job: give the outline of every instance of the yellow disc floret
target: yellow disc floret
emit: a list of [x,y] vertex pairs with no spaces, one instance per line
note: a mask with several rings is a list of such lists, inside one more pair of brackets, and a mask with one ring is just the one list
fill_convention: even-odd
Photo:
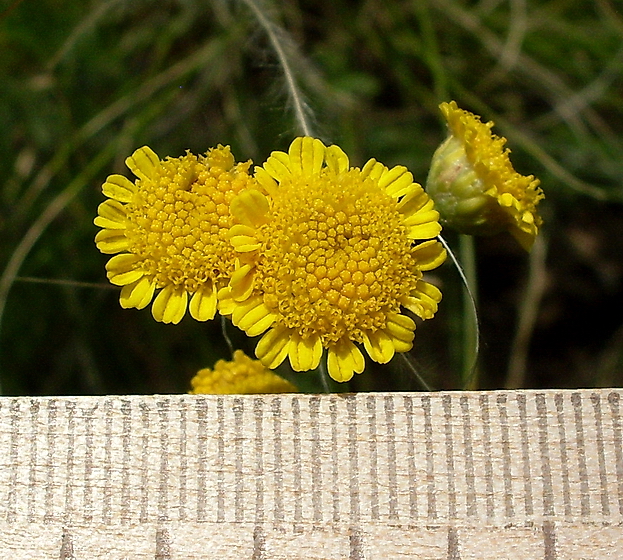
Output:
[[258,361],[250,358],[240,350],[235,350],[232,361],[221,360],[217,361],[213,370],[208,368],[200,370],[191,381],[191,394],[257,394],[280,393],[290,393],[298,391],[297,387],[265,367]]
[[125,162],[138,178],[134,183],[120,175],[111,175],[103,186],[103,192],[109,199],[100,205],[95,224],[103,228],[96,236],[97,247],[104,253],[115,254],[106,265],[108,278],[113,284],[122,286],[120,301],[123,308],[144,308],[151,302],[156,290],[160,290],[154,299],[152,312],[155,319],[167,323],[179,323],[188,308],[195,319],[203,321],[214,318],[217,305],[217,291],[228,283],[233,272],[236,255],[227,236],[232,224],[229,207],[232,199],[255,182],[248,172],[250,162],[236,164],[229,148],[220,146],[199,157],[190,153],[178,158],[168,158],[163,161],[147,146],[139,149]]
[[440,104],[441,111],[447,121],[450,135],[440,146],[434,154],[427,183],[427,191],[433,199],[444,223],[462,233],[473,235],[490,235],[508,230],[526,250],[530,250],[542,221],[537,211],[537,205],[544,196],[537,179],[532,176],[523,176],[515,171],[509,159],[509,150],[505,147],[506,139],[491,133],[493,122],[482,123],[478,116],[461,109],[453,102]]
[[[381,363],[389,362],[396,351],[403,352],[411,349],[415,326],[411,318],[401,313],[401,306],[410,309],[423,318],[432,318],[441,295],[436,288],[422,280],[422,271],[437,267],[445,258],[445,252],[435,238],[441,230],[433,203],[404,167],[388,168],[372,159],[362,169],[349,167],[347,155],[337,146],[326,147],[319,140],[307,137],[294,140],[288,153],[274,152],[261,169],[256,167],[256,176],[262,188],[246,190],[232,202],[232,212],[239,223],[231,228],[231,242],[240,254],[240,261],[228,289],[223,290],[222,312],[231,315],[234,323],[252,336],[265,333],[255,352],[266,366],[274,368],[288,356],[294,370],[303,371],[318,367],[324,348],[328,350],[328,371],[335,380],[343,381],[364,370],[364,360],[357,344],[362,344],[372,359]],[[415,246],[415,239],[426,241]]]

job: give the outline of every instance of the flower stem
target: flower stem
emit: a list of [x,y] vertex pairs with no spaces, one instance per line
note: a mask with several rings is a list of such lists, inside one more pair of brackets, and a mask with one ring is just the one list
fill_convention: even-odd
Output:
[[227,324],[228,320],[223,316],[221,316],[221,329],[223,337],[226,343],[231,355],[232,359],[234,354],[234,347],[230,338],[227,332]]
[[321,360],[317,370],[318,372],[322,388],[324,393],[331,393],[331,390],[329,386],[329,379],[327,367],[324,357]]
[[477,309],[477,300],[478,286],[475,245],[473,237],[468,235],[460,235],[459,249],[464,275],[463,305],[462,322],[463,344],[463,355],[461,375],[461,387],[465,390],[475,390],[478,386],[478,369],[477,365],[479,345],[479,335]]

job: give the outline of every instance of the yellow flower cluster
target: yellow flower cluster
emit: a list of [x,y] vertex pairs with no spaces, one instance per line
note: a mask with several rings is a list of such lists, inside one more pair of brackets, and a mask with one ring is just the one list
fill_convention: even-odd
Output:
[[227,285],[235,267],[236,254],[228,238],[228,229],[233,225],[229,208],[231,200],[239,193],[255,183],[248,171],[251,162],[235,164],[229,148],[220,146],[199,157],[189,153],[179,158],[168,158],[162,162],[149,147],[141,147],[125,163],[138,178],[134,184],[122,175],[110,175],[102,188],[108,199],[99,206],[95,224],[103,229],[95,236],[96,245],[102,253],[115,254],[106,265],[107,275],[111,283],[122,287],[120,301],[123,308],[144,308],[153,301],[152,314],[156,320],[166,323],[179,323],[189,306],[192,317],[200,321],[212,319],[217,311],[217,291]]
[[265,367],[258,360],[253,360],[238,349],[234,354],[232,361],[220,360],[216,362],[214,369],[201,369],[191,381],[191,394],[257,394],[280,393],[290,393],[299,391],[296,386]]
[[[410,351],[416,326],[413,315],[426,320],[435,316],[442,292],[422,276],[443,263],[447,253],[437,238],[441,230],[438,206],[460,208],[457,219],[446,213],[443,218],[479,233],[508,228],[528,249],[541,223],[535,208],[542,195],[535,178],[519,176],[510,165],[503,139],[491,136],[490,126],[452,104],[441,105],[452,135],[437,152],[429,180],[430,197],[403,165],[390,168],[372,159],[360,168],[351,166],[348,156],[337,145],[328,146],[312,137],[295,138],[287,152],[274,151],[262,165],[251,169],[251,162],[236,163],[228,147],[219,146],[198,157],[190,153],[178,158],[161,159],[148,147],[139,148],[126,162],[137,178],[134,182],[120,175],[109,176],[102,189],[108,199],[100,205],[95,224],[102,228],[95,238],[100,251],[113,255],[106,267],[109,281],[121,287],[121,306],[143,308],[151,304],[155,320],[178,324],[188,309],[193,319],[208,321],[218,311],[251,337],[260,337],[255,352],[262,365],[237,352],[230,366],[219,361],[214,371],[203,369],[193,381],[194,392],[260,392],[258,387],[276,389],[265,368],[274,369],[287,359],[296,372],[318,368],[325,354],[329,376],[343,382],[365,369],[364,351],[375,362],[388,363],[396,353]],[[458,200],[452,190],[466,191]]]
[[295,139],[287,152],[273,152],[264,165],[255,169],[257,187],[240,193],[232,202],[231,208],[236,224],[230,230],[231,242],[240,255],[239,264],[228,287],[219,292],[221,313],[231,317],[234,324],[251,336],[262,335],[255,353],[267,367],[276,368],[287,357],[295,372],[317,368],[326,349],[329,376],[338,381],[345,381],[365,369],[360,344],[374,361],[386,364],[396,353],[411,350],[415,327],[414,319],[401,313],[402,306],[424,319],[432,317],[441,298],[439,290],[422,279],[422,272],[438,267],[446,258],[445,250],[435,238],[441,230],[433,202],[403,166],[388,168],[372,159],[360,169],[351,167],[347,155],[337,146],[326,147],[319,139],[305,137]]

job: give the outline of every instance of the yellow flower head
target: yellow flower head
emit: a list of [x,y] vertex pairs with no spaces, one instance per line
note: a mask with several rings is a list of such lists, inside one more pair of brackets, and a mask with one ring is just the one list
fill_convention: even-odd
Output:
[[232,316],[232,322],[251,336],[263,335],[255,352],[266,367],[275,368],[287,357],[295,371],[311,370],[318,366],[325,348],[328,352],[327,360],[329,376],[338,381],[346,381],[364,369],[364,357],[357,344],[362,344],[371,358],[378,363],[387,363],[396,353],[411,350],[415,326],[411,318],[401,313],[402,306],[424,319],[432,318],[442,295],[437,288],[422,280],[422,272],[438,267],[446,258],[445,250],[435,238],[441,229],[433,202],[403,166],[388,168],[372,159],[361,169],[350,167],[347,155],[337,146],[326,147],[319,139],[303,137],[293,140],[288,152],[273,152],[263,166],[254,170],[261,189],[249,189],[232,200],[231,211],[239,223],[231,227],[230,238],[241,258],[229,286],[221,294],[221,313]]
[[213,370],[209,369],[201,369],[191,381],[191,394],[256,394],[279,393],[290,393],[298,391],[297,387],[263,366],[259,361],[250,359],[243,351],[236,350],[233,361],[218,360]]
[[217,308],[217,291],[228,283],[233,272],[236,255],[226,235],[232,223],[229,208],[230,202],[236,195],[255,182],[248,172],[250,162],[235,164],[229,148],[220,146],[199,157],[190,153],[178,158],[168,158],[162,162],[148,146],[137,149],[125,163],[138,178],[134,183],[120,175],[110,175],[101,190],[109,198],[100,205],[94,223],[103,229],[95,236],[96,245],[102,253],[115,254],[106,264],[107,275],[111,283],[122,287],[120,301],[122,307],[143,309],[152,301],[155,291],[160,290],[153,301],[152,312],[155,319],[167,323],[179,323],[189,306],[192,317],[201,321],[213,319]]
[[458,108],[456,102],[440,104],[441,111],[447,121],[450,135],[434,154],[427,183],[427,191],[433,199],[444,223],[462,233],[473,235],[491,235],[508,230],[526,250],[530,250],[542,221],[537,211],[537,205],[544,196],[537,179],[532,176],[523,176],[515,171],[509,159],[509,150],[504,147],[506,139],[490,133],[494,122],[482,123],[478,116]]

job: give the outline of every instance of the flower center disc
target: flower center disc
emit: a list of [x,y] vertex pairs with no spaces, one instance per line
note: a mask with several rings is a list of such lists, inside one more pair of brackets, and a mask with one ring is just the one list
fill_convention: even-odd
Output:
[[[234,196],[248,185],[247,164],[233,165],[233,159],[226,148],[216,148],[207,156],[196,156],[190,153],[180,158],[169,158],[161,163],[150,178],[137,180],[138,191],[129,214],[128,237],[131,241],[131,252],[141,257],[144,270],[155,278],[158,287],[174,284],[192,293],[209,279],[219,284],[225,284],[233,271],[235,255],[226,235],[231,223],[229,212],[229,203]],[[215,160],[223,165],[214,165]],[[237,174],[238,169],[245,172]]]
[[259,235],[266,250],[258,264],[257,280],[266,305],[281,315],[284,326],[295,330],[304,338],[314,333],[320,334],[324,345],[335,343],[344,336],[362,343],[362,331],[373,332],[386,326],[387,313],[399,313],[401,299],[412,293],[421,274],[416,268],[413,250],[395,200],[384,192],[374,181],[362,177],[359,168],[339,173],[326,169],[321,174],[303,183],[298,176],[295,181],[282,180],[274,200],[270,222],[260,227]]

